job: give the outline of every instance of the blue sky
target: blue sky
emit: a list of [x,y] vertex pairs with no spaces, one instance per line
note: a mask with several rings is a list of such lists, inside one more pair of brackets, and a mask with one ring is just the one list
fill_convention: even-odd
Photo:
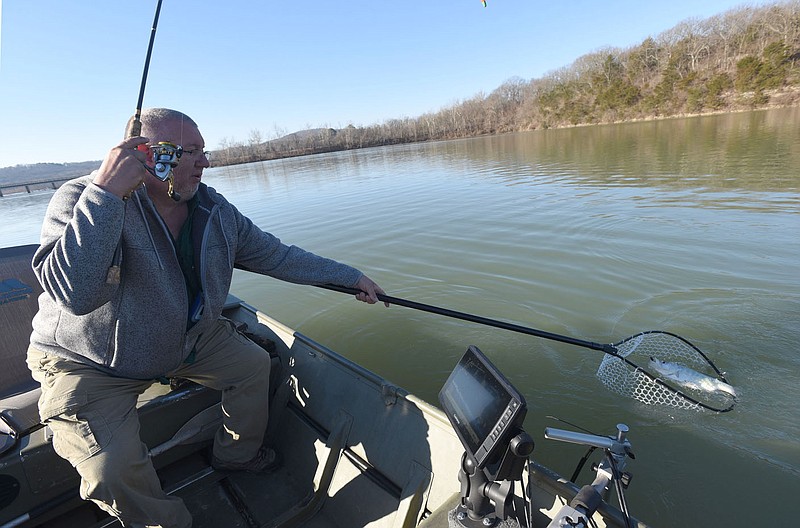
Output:
[[[414,117],[494,89],[511,77],[537,78],[603,46],[630,47],[689,18],[705,18],[746,4],[732,0],[590,1],[487,0],[486,9],[479,0],[384,1],[380,0],[259,2],[251,0],[164,0],[143,106],[168,106],[185,112],[196,119],[210,149],[217,148],[222,140],[246,141],[255,129],[266,139],[285,132],[320,126],[370,125],[394,118]],[[27,163],[99,160],[121,139],[125,122],[135,109],[156,0],[112,1],[90,0],[0,0],[0,167]]]

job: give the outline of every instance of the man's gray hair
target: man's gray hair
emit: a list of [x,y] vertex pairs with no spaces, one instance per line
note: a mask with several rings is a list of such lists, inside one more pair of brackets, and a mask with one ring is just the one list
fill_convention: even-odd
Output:
[[[197,127],[197,124],[190,117],[183,113],[176,110],[165,108],[146,108],[141,111],[142,133],[143,136],[153,138],[161,136],[165,124],[175,121],[180,121]],[[129,137],[133,122],[133,117],[131,117],[127,124],[125,132],[125,138]]]

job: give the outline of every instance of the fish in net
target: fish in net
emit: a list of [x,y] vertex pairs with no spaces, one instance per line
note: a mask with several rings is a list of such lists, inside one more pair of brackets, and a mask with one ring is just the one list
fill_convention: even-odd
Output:
[[723,375],[717,368],[698,348],[679,336],[664,331],[649,331],[634,335],[612,346],[614,352],[610,351],[604,356],[596,375],[607,388],[622,395],[633,398],[647,405],[664,405],[684,409],[726,412],[732,409],[736,402],[736,394]]

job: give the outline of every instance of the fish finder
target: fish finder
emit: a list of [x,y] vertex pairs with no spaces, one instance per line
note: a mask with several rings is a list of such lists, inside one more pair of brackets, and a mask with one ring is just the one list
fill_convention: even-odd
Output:
[[510,482],[521,479],[525,461],[533,449],[533,440],[521,428],[527,409],[524,397],[489,360],[476,346],[469,346],[445,383],[439,394],[439,401],[465,450],[459,474],[461,485],[461,503],[456,512],[461,526],[492,526],[496,521],[506,519],[511,506]]
[[511,437],[517,433],[526,414],[527,408],[523,397],[477,347],[470,346],[448,378],[439,394],[439,400],[467,453],[474,461],[477,468],[482,469],[497,463],[504,453]]

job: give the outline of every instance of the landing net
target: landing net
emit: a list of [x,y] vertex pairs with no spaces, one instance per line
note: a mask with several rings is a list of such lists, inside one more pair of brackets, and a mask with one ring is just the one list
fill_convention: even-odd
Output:
[[696,389],[681,385],[672,380],[662,376],[653,369],[650,362],[652,358],[680,365],[725,383],[727,381],[719,370],[698,348],[679,336],[667,332],[657,331],[649,331],[632,336],[614,345],[617,354],[605,354],[596,375],[606,387],[624,396],[633,398],[647,405],[663,405],[685,409],[725,412],[732,410],[736,402],[734,397],[724,392]]

